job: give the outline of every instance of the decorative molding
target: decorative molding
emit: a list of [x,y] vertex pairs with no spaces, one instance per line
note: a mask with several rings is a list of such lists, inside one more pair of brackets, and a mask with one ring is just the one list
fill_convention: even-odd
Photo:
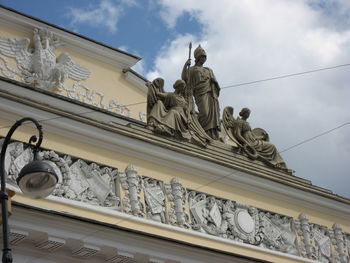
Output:
[[141,201],[140,195],[142,184],[141,178],[138,174],[133,165],[129,165],[125,170],[125,172],[119,174],[122,188],[125,190],[125,195],[122,200],[123,206],[123,211],[129,214],[142,217],[144,216],[144,205]]
[[146,84],[146,80],[143,79],[135,74],[132,70],[128,69],[123,69],[124,76],[125,80],[126,80],[142,91],[142,92],[146,94],[148,89],[147,90]]
[[163,182],[152,178],[147,177],[143,177],[142,180],[144,196],[146,211],[147,218],[162,223],[167,223],[168,221],[166,214],[166,206],[165,199],[164,186]]
[[139,112],[139,120],[146,123],[147,121],[147,113],[145,112]]
[[18,75],[21,73],[20,70],[16,69],[17,68],[12,68],[6,57],[1,54],[0,55],[0,74],[1,74],[6,77],[13,80],[16,80]]
[[165,191],[169,201],[170,201],[171,205],[168,214],[169,219],[169,223],[173,225],[177,225],[181,227],[189,228],[189,217],[185,210],[186,199],[187,197],[187,193],[186,189],[185,189],[177,178],[173,178],[170,183],[171,184],[165,184]]
[[150,258],[147,263],[165,263],[165,260],[158,259],[154,258]]
[[17,245],[23,241],[28,237],[29,233],[26,231],[19,230],[15,229],[11,229],[10,232],[10,243],[13,247],[13,245]]
[[118,254],[106,260],[106,263],[136,263],[137,261],[135,260],[133,255],[129,253],[119,252],[118,250]]
[[[0,107],[4,118],[11,120],[28,114],[37,119],[54,119],[44,124],[47,131],[56,134],[98,147],[145,160],[155,164],[160,162],[170,169],[177,169],[186,173],[190,173],[209,180],[216,180],[220,178],[220,182],[271,198],[281,200],[296,205],[302,204],[308,208],[347,219],[350,215],[349,203],[348,199],[333,194],[329,191],[312,185],[309,181],[293,176],[294,181],[290,183],[290,178],[284,178],[283,184],[275,181],[279,176],[263,169],[260,167],[239,158],[231,157],[230,162],[221,163],[220,153],[230,151],[225,149],[210,148],[197,154],[198,149],[192,147],[190,153],[186,144],[163,139],[159,137],[151,136],[149,131],[141,128],[139,124],[129,119],[117,118],[104,112],[96,111],[86,116],[97,121],[89,125],[88,120],[78,121],[71,118],[57,118],[57,115],[32,106],[21,104],[5,97],[1,99]],[[6,82],[1,82],[0,89],[5,89],[5,92],[20,92],[30,99],[42,101],[50,101],[50,105],[59,108],[63,107],[69,112],[78,114],[87,110],[83,106],[28,89],[18,86],[17,90],[13,84]],[[217,162],[212,162],[205,157],[211,154],[218,154]],[[235,167],[240,164],[243,171],[238,171]],[[102,125],[108,123],[113,120],[114,124]]]
[[[29,48],[31,40],[27,38],[8,38],[0,37],[0,73],[11,79],[20,81],[38,88],[50,91],[56,91],[60,94],[79,101],[116,113],[129,117],[131,113],[130,108],[119,103],[117,99],[112,99],[108,102],[105,102],[103,93],[92,89],[80,81],[86,79],[90,76],[91,72],[87,69],[75,63],[68,53],[63,52],[57,58],[54,52],[59,47],[65,45],[49,28],[34,28],[33,33],[33,38],[34,48]],[[13,69],[5,56],[14,58],[17,63],[17,69]],[[68,87],[64,81],[68,78],[74,80],[72,87]]]
[[66,242],[64,239],[55,237],[46,237],[48,238],[39,241],[35,243],[35,247],[52,252],[53,252],[64,246]]
[[[172,179],[170,184],[165,184],[161,181],[145,176],[140,176],[133,165],[129,165],[123,172],[119,172],[117,168],[108,167],[67,155],[45,150],[39,150],[39,159],[50,162],[58,173],[60,182],[54,193],[56,197],[116,211],[124,213],[165,224],[171,224],[184,229],[190,228],[193,230],[223,239],[233,240],[240,243],[245,243],[254,247],[260,247],[275,251],[313,260],[323,260],[322,262],[348,263],[348,243],[347,234],[343,233],[340,224],[334,224],[332,231],[323,226],[318,226],[310,223],[306,215],[302,214],[296,219],[236,202],[232,200],[227,200],[183,187],[178,179]],[[10,179],[9,183],[15,187],[14,181],[17,177],[19,168],[30,160],[25,153],[28,149],[26,144],[14,142],[9,145],[12,150],[7,152],[5,160],[10,160],[5,167]],[[85,245],[73,251],[73,255],[81,257],[89,257],[97,253],[99,249]],[[38,247],[51,246],[55,248],[54,239],[52,244],[46,242],[38,243]],[[186,216],[186,211],[190,212],[190,217]],[[119,205],[122,199],[122,207]],[[22,161],[17,161],[18,157]]]
[[100,251],[100,249],[99,247],[88,244],[83,244],[82,246],[77,249],[73,250],[72,252],[72,256],[84,258],[88,258],[94,255]]
[[349,261],[349,257],[345,254],[349,254],[346,251],[346,247],[344,238],[345,234],[345,233],[342,232],[341,225],[339,224],[334,224],[333,227],[333,231],[334,235],[333,237],[333,241],[335,244],[336,248],[337,256],[336,256],[340,263],[348,263]]

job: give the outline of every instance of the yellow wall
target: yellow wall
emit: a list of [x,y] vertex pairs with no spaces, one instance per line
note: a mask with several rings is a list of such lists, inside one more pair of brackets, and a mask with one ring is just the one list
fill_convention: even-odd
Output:
[[[139,120],[139,112],[146,112],[146,94],[142,91],[125,80],[122,72],[122,68],[103,62],[63,46],[54,51],[57,58],[63,51],[70,55],[74,62],[90,70],[91,74],[88,79],[81,81],[82,83],[92,90],[103,93],[104,94],[103,103],[108,107],[110,100],[117,100],[119,104],[126,106],[132,111],[130,117]],[[32,42],[32,33],[24,33],[4,25],[0,23],[0,37],[11,38],[20,38],[24,37],[29,38]],[[67,87],[71,88],[74,81],[68,78],[65,82]],[[7,57],[12,67],[16,69],[16,64],[14,59]],[[139,102],[144,102],[143,104],[131,105],[129,104],[141,103]],[[0,65],[4,64],[0,59]],[[100,96],[96,96],[96,102]]]

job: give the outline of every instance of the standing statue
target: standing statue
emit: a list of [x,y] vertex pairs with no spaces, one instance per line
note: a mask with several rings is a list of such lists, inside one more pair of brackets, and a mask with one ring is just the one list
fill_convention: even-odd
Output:
[[177,80],[173,86],[176,92],[170,93],[164,92],[163,86],[165,81],[159,77],[152,82],[147,83],[148,91],[148,97],[147,108],[149,112],[147,116],[147,127],[155,132],[174,137],[178,137],[190,141],[196,142],[205,147],[211,139],[204,131],[191,111],[185,98],[186,90],[186,83],[182,80]]
[[[203,67],[203,65],[206,61],[207,56],[205,50],[200,45],[194,50],[195,65],[191,67],[191,57],[187,60],[183,68],[182,74],[182,78],[186,83],[194,97],[199,112],[198,115],[198,121],[207,134],[213,139],[217,140],[219,139],[220,123],[220,111],[218,99],[220,91],[220,88],[212,70],[207,67]],[[194,111],[194,107],[192,107],[191,111]],[[189,103],[191,104],[192,98],[191,98]]]
[[239,114],[241,118],[237,117],[237,120],[233,116],[233,107],[226,107],[223,112],[223,125],[229,137],[247,154],[249,158],[254,159],[259,159],[268,164],[276,168],[292,173],[292,170],[288,169],[284,161],[277,150],[274,144],[269,142],[269,137],[266,131],[260,128],[256,128],[252,130],[247,120],[249,118],[251,111],[247,108],[242,109]]

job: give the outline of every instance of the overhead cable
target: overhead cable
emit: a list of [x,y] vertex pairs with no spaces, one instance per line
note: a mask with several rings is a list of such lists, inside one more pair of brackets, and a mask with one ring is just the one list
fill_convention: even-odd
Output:
[[279,79],[291,77],[301,75],[317,72],[327,70],[343,67],[350,66],[350,63],[346,64],[344,64],[335,66],[322,68],[318,69],[301,72],[278,76],[254,81],[247,82],[236,84],[221,87],[221,89],[225,89],[235,87],[253,84],[263,82]]
[[343,127],[349,124],[350,124],[350,122],[346,122],[336,127],[321,133],[310,138],[304,140],[283,150],[278,153],[280,153],[285,152],[292,149],[297,147],[301,145],[311,141],[317,138],[325,135]]

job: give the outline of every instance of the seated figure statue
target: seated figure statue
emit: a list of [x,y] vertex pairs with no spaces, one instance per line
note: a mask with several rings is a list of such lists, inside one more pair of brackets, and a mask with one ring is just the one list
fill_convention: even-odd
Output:
[[265,130],[260,128],[256,128],[252,130],[247,120],[249,117],[251,112],[249,108],[244,108],[239,112],[240,117],[234,118],[233,115],[233,107],[226,107],[223,112],[223,125],[229,137],[247,154],[249,158],[254,159],[259,159],[269,165],[283,170],[292,173],[292,170],[288,169],[284,161],[277,150],[274,144],[269,141],[269,137]]
[[202,128],[194,114],[190,110],[188,104],[185,98],[186,90],[186,83],[182,80],[177,80],[173,86],[175,92],[163,92],[164,79],[159,78],[146,84],[148,88],[148,97],[147,106],[148,110],[147,121],[148,128],[157,133],[180,138],[198,143],[204,147],[211,139]]

